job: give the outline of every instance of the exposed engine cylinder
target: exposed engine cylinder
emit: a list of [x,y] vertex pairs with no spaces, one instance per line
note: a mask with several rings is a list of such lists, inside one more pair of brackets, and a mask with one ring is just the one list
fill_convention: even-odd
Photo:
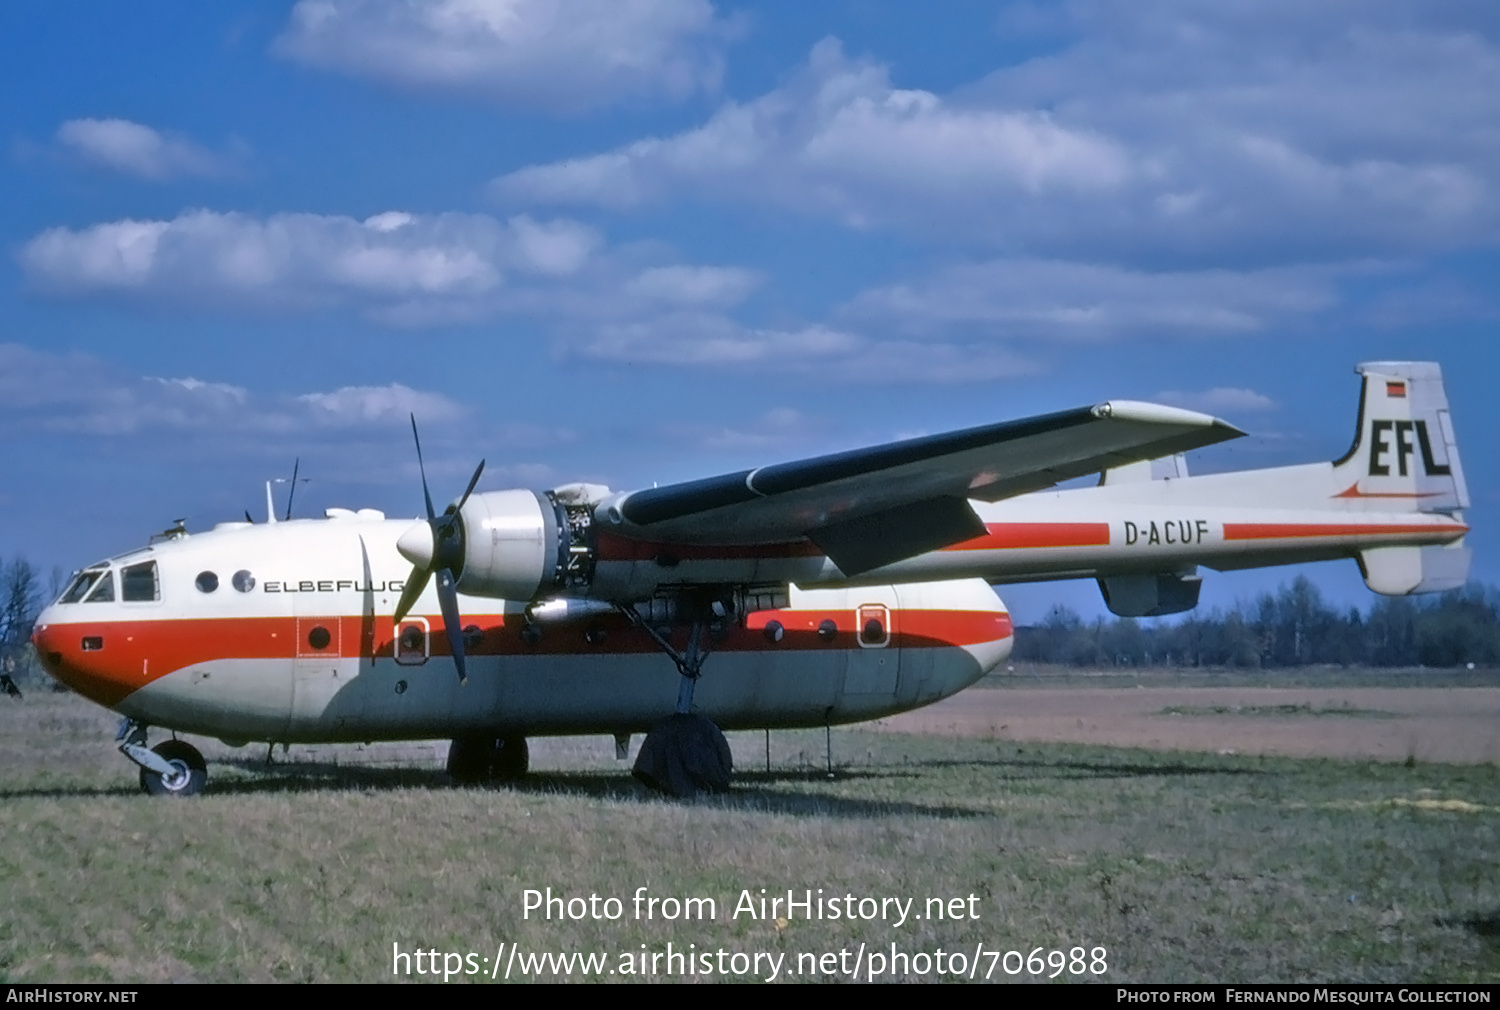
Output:
[[456,588],[461,592],[472,595],[523,601],[550,594],[558,582],[562,561],[568,556],[566,534],[560,531],[558,507],[547,495],[528,490],[509,490],[471,495],[461,511],[464,534],[464,563]]

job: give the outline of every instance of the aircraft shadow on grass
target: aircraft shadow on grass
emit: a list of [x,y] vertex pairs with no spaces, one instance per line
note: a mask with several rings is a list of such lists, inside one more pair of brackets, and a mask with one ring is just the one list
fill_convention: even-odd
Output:
[[[625,772],[533,772],[521,781],[485,787],[535,795],[563,795],[631,802],[695,802],[725,809],[752,810],[805,816],[876,817],[907,815],[951,819],[990,817],[995,812],[987,807],[836,796],[808,787],[825,786],[830,782],[907,782],[934,771],[952,768],[990,770],[998,791],[1008,783],[1044,780],[1073,780],[1242,775],[1265,774],[1256,769],[1175,760],[1161,763],[1116,763],[1102,761],[1017,758],[932,759],[886,768],[808,768],[738,772],[736,786],[727,793],[703,794],[696,800],[672,800],[646,788]],[[219,777],[207,795],[260,795],[292,793],[452,788],[448,774],[438,769],[337,764],[305,761],[266,762],[255,758],[237,758],[217,763],[239,774]],[[86,797],[136,794],[134,785],[61,787],[0,789],[3,799]],[[1500,914],[1492,917],[1496,936],[1500,936]]]
[[1455,927],[1462,928],[1483,939],[1493,946],[1500,946],[1500,907],[1483,913],[1476,913],[1467,917],[1457,916],[1443,916],[1435,920],[1437,925],[1451,928]]

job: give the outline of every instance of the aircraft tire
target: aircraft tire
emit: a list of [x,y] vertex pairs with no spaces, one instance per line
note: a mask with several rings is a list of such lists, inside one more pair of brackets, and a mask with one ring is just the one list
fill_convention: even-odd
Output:
[[167,740],[153,748],[153,752],[175,767],[177,774],[167,777],[145,768],[140,769],[140,781],[142,789],[150,795],[182,797],[195,795],[203,790],[207,779],[206,764],[200,752],[188,743],[178,740]]
[[496,782],[514,782],[525,776],[529,767],[529,750],[525,736],[500,737],[494,741],[493,777]]
[[454,739],[451,744],[447,761],[447,772],[453,784],[462,786],[482,784],[490,780],[495,743],[492,738],[467,736]]
[[635,777],[649,787],[670,796],[689,799],[701,793],[720,793],[730,790],[732,774],[732,754],[724,734],[712,721],[701,715],[679,713],[664,719],[651,729],[642,743],[633,771]]

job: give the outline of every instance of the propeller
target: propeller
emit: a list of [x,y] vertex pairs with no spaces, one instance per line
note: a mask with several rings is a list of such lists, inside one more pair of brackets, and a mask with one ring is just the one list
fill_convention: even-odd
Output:
[[461,498],[439,515],[435,512],[425,476],[425,470],[415,418],[413,414],[411,420],[422,481],[427,517],[426,523],[407,530],[397,541],[398,551],[414,565],[397,605],[394,618],[398,624],[411,609],[433,575],[437,575],[437,592],[446,634],[461,684],[467,682],[463,635],[456,595],[457,573],[461,574],[464,558],[464,533],[460,513],[476,485],[486,463],[481,460]]
[[291,486],[289,492],[288,501],[285,516],[285,521],[290,521],[292,513],[292,507],[297,481],[298,474],[300,467],[300,456],[294,462],[294,471],[290,482]]

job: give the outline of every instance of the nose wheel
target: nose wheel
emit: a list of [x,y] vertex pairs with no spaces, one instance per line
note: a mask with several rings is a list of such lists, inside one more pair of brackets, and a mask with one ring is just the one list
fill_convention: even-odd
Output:
[[164,772],[142,767],[140,771],[140,782],[143,790],[152,796],[191,796],[201,792],[206,783],[207,775],[206,763],[198,750],[184,741],[168,740],[154,747],[151,752],[170,767]]
[[191,796],[201,792],[207,781],[206,763],[197,748],[181,740],[167,740],[150,749],[146,745],[147,726],[127,718],[122,722],[117,739],[120,751],[140,767],[140,783],[143,790],[152,796]]

